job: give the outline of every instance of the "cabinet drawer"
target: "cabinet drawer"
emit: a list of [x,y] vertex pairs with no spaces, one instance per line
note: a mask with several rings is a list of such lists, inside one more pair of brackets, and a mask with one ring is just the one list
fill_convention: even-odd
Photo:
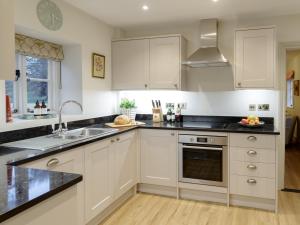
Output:
[[246,162],[232,161],[230,165],[230,174],[235,175],[255,176],[256,177],[270,178],[273,179],[275,178],[276,168],[275,164],[273,163],[252,163]]
[[231,162],[233,161],[252,162],[275,163],[276,161],[276,154],[275,150],[267,149],[261,149],[247,148],[243,148],[233,147],[231,148],[230,149],[230,158]]
[[253,177],[247,176],[231,175],[230,180],[230,194],[234,194],[247,196],[256,197],[262,198],[275,199],[276,185],[275,179],[263,178]]
[[237,147],[245,147],[256,148],[271,149],[275,149],[275,136],[270,135],[266,135],[248,134],[230,134],[230,146]]

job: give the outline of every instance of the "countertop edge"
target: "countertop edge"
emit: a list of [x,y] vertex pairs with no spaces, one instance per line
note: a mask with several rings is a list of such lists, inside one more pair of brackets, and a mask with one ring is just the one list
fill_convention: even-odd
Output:
[[83,179],[82,175],[79,175],[78,177],[57,188],[48,192],[45,193],[29,201],[10,210],[0,215],[0,223],[1,223],[7,220],[36,205],[44,201],[57,194],[62,192],[67,189],[81,182]]

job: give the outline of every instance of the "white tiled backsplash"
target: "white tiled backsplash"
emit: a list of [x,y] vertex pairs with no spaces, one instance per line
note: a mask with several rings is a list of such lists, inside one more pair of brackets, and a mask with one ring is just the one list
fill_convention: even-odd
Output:
[[[187,103],[187,109],[182,111],[182,114],[191,115],[204,115],[227,116],[244,116],[250,114],[254,114],[258,116],[277,117],[278,107],[278,91],[270,90],[239,90],[237,91],[211,92],[191,92],[169,91],[123,91],[119,92],[119,101],[123,98],[135,99],[138,107],[137,110],[138,113],[152,113],[152,106],[151,101],[152,99],[156,100],[160,99],[164,108],[167,101],[168,102],[180,103],[182,102]],[[249,104],[270,104],[270,111],[249,111]]]

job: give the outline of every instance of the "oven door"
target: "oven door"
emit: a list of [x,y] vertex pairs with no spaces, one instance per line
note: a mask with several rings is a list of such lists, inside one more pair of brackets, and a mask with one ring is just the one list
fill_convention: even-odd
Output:
[[227,186],[227,163],[228,159],[226,146],[215,146],[195,145],[179,144],[179,181],[181,182],[192,183],[225,187]]

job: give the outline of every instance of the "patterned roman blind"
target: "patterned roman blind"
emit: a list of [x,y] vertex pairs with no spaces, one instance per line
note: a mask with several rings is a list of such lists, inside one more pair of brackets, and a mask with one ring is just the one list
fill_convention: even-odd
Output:
[[26,55],[44,58],[50,59],[56,61],[62,61],[64,58],[63,49],[62,45],[60,45],[45,41],[33,38],[23,35],[19,34],[15,34],[15,41],[16,53],[24,55]]

